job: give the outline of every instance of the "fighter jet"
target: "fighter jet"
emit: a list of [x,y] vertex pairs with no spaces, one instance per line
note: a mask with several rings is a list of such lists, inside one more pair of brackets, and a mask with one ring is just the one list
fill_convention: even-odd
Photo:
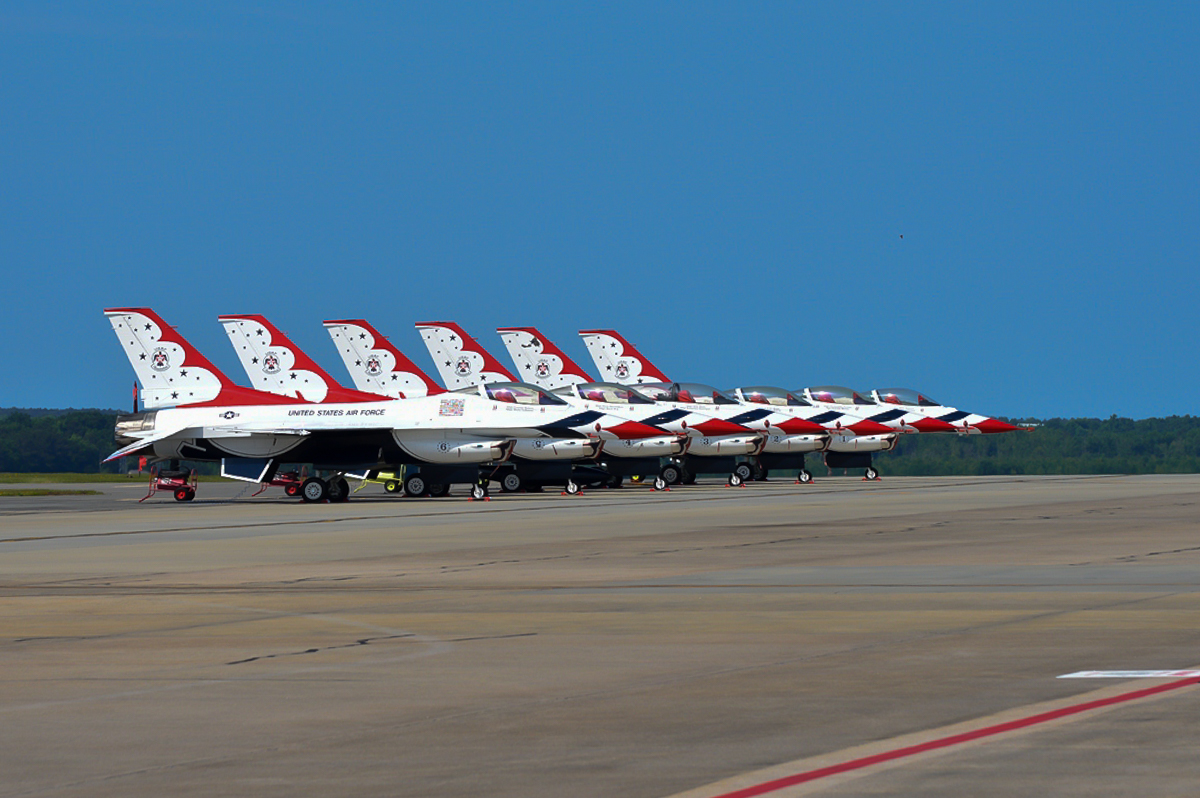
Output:
[[[798,470],[798,481],[809,484],[813,477],[805,465],[805,453],[823,451],[826,462],[841,462],[850,459],[857,464],[865,457],[871,478],[878,477],[871,464],[870,452],[891,450],[895,446],[898,433],[886,425],[852,412],[850,407],[836,409],[818,407],[786,390],[767,386],[757,386],[740,393],[736,390],[726,398],[769,407],[746,411],[728,419],[738,423],[755,422],[770,412],[793,420],[789,423],[770,422],[770,435],[762,448],[744,469],[763,479],[770,468]],[[611,373],[617,381],[638,385],[640,390],[651,391],[651,377],[665,377],[664,373],[615,330],[586,330],[579,332],[597,367],[603,373]],[[701,391],[716,390],[703,385]],[[818,431],[826,434],[817,438]]]
[[960,434],[992,434],[1030,429],[1026,427],[1020,427],[989,417],[964,411],[938,403],[922,393],[911,389],[891,388],[871,390],[871,397],[881,405],[891,405],[898,406],[910,413],[919,414],[952,425],[953,429]]
[[[745,426],[727,421],[710,409],[656,406],[655,400],[641,393],[624,392],[626,402],[615,401],[621,393],[610,390],[621,386],[576,382],[559,388],[556,393],[573,401],[600,402],[597,406],[611,408],[609,412],[628,412],[642,422],[687,437],[686,451],[700,457],[726,457],[720,463],[722,468],[739,454],[749,453],[760,447],[764,435]],[[429,322],[417,324],[441,375],[448,385],[492,378],[511,378],[511,374],[454,322]],[[605,450],[623,461],[609,460],[605,465],[615,474],[644,475],[651,464],[645,460],[646,452],[619,447]],[[654,465],[652,473],[659,473],[665,484],[672,484],[685,474],[673,464]],[[582,371],[559,352],[558,357],[568,371],[584,376]],[[533,380],[547,380],[544,385],[552,384],[550,374],[540,376],[536,368],[529,372]],[[684,452],[681,445],[675,450],[661,455],[682,456]],[[627,461],[633,458],[641,459],[635,464]],[[518,368],[524,373],[523,364],[518,362]]]

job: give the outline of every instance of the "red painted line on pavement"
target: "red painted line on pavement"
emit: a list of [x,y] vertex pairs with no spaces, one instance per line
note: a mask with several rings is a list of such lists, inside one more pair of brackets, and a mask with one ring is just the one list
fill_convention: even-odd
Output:
[[1024,718],[852,760],[842,763],[792,775],[715,796],[712,798],[749,798],[766,794],[783,788],[866,767],[1011,731],[1099,708],[1135,700],[1182,687],[1200,684],[1200,678],[1190,678],[1054,710]]

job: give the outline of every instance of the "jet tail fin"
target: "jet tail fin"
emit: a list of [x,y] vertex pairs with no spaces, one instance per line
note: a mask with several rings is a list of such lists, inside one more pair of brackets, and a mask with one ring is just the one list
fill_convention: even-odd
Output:
[[357,389],[399,398],[439,394],[444,390],[365,320],[332,320],[324,322],[324,326],[331,337]]
[[579,332],[600,374],[600,380],[632,385],[653,382],[667,382],[671,381],[631,344],[614,330],[585,330]]
[[219,317],[247,375],[256,389],[284,396],[315,402],[356,402],[379,401],[388,397],[345,388],[338,383],[284,334],[261,315],[230,314]]
[[552,390],[569,385],[594,382],[579,366],[533,327],[510,327],[497,329],[522,379],[548,390]]
[[515,377],[509,372],[459,326],[452,322],[420,322],[416,325],[433,359],[444,384],[451,390],[492,382],[516,381]]

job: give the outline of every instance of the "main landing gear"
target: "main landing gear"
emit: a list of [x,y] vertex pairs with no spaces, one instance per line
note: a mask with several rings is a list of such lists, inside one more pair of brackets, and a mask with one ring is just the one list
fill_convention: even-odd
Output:
[[334,503],[346,502],[349,498],[350,489],[347,481],[339,474],[328,481],[319,477],[310,477],[304,480],[299,489],[300,496],[305,502],[312,503],[327,501]]

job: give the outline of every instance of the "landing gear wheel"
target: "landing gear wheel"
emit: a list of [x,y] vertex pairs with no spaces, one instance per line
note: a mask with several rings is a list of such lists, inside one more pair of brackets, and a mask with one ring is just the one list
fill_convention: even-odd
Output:
[[669,463],[660,469],[659,477],[669,485],[679,484],[683,478],[682,470],[679,466]]
[[328,498],[329,488],[325,481],[317,477],[309,477],[301,484],[301,494],[304,501],[311,503],[315,503],[324,501]]
[[731,473],[728,482],[728,486],[734,487],[738,487],[742,486],[743,482],[742,478],[735,472]]
[[800,484],[809,484],[813,482],[813,477],[811,473],[805,469],[801,469],[798,473],[797,480]]
[[566,495],[577,495],[580,491],[580,487],[577,483],[570,479],[566,482],[565,489]]
[[488,494],[486,485],[486,481],[480,481],[472,486],[471,493],[472,498],[476,500],[482,500],[488,498]]
[[752,466],[753,470],[753,474],[752,479],[755,481],[767,481],[768,474],[768,470],[764,467],[757,463]]
[[301,487],[299,484],[293,483],[285,486],[284,489],[285,495],[292,497],[299,496]]
[[418,497],[426,494],[428,487],[424,478],[419,474],[415,474],[405,478],[403,484],[403,489],[406,496],[411,497]]
[[402,488],[401,484],[396,480],[389,480],[384,483],[384,490],[389,493],[396,493]]
[[342,477],[337,477],[329,482],[329,487],[328,498],[331,503],[339,503],[348,501],[350,493],[350,489],[347,481]]
[[686,469],[683,469],[681,484],[688,485],[692,485],[696,484],[696,474]]
[[450,490],[450,485],[448,484],[431,483],[428,487],[428,492],[431,497],[439,498],[447,496]]
[[663,491],[668,489],[668,484],[666,480],[660,475],[654,479],[653,489],[657,491]]
[[879,476],[878,471],[872,466],[867,466],[865,473],[865,478],[870,481],[878,480]]
[[523,481],[519,474],[514,471],[505,474],[500,480],[500,484],[502,492],[509,493],[515,492],[521,489]]
[[623,477],[619,475],[612,475],[606,483],[606,487],[612,489],[621,488],[623,483]]
[[753,478],[753,469],[749,463],[738,463],[733,470],[733,475],[737,477],[739,481],[737,484],[741,484]]
[[174,497],[176,501],[183,502],[191,501],[194,497],[194,492],[190,488],[182,487],[174,490]]

